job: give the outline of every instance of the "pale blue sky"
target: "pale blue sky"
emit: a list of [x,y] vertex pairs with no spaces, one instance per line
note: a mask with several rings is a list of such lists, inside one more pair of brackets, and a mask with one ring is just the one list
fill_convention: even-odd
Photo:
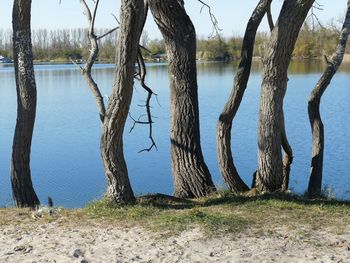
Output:
[[[62,28],[69,28],[86,27],[86,21],[83,15],[79,0],[62,0],[61,5],[58,0],[32,0],[33,4],[32,11],[32,29],[43,28],[51,29]],[[234,35],[242,35],[247,21],[258,0],[204,0],[212,6],[213,11],[218,19],[220,27],[223,29],[222,34],[227,37]],[[200,11],[202,5],[196,0],[185,0],[186,8],[194,23],[199,37],[206,37],[210,35],[212,28],[207,9],[203,9],[202,14]],[[118,16],[119,10],[120,0],[100,0],[100,7],[96,24],[97,27],[106,28],[111,28],[115,26],[115,19],[109,14],[113,13]],[[316,10],[318,16],[322,22],[326,24],[333,18],[340,18],[345,12],[347,0],[318,0],[318,3],[324,5],[324,10]],[[7,29],[11,27],[11,16],[13,0],[0,0],[0,8],[1,12],[0,21],[0,28]],[[151,38],[159,38],[160,34],[150,15],[146,27]],[[279,9],[283,2],[282,0],[273,0],[273,9],[274,19],[277,18]],[[268,29],[265,19],[260,30],[267,31]]]

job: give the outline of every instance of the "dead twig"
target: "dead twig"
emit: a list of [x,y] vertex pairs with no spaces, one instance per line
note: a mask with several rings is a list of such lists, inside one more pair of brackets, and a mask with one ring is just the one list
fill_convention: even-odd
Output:
[[322,5],[315,1],[315,2],[311,9],[310,16],[309,14],[308,18],[311,18],[312,24],[312,32],[314,32],[316,28],[316,23],[319,27],[323,28],[325,28],[324,27],[318,17],[315,12],[315,10],[324,10]]
[[76,66],[82,71],[84,70],[84,68],[73,60],[70,56],[69,59],[72,63],[73,64]]
[[[135,128],[136,124],[149,125],[149,138],[151,142],[151,145],[147,148],[140,150],[139,153],[147,151],[148,152],[152,150],[154,147],[157,151],[158,150],[157,146],[153,137],[153,117],[151,113],[151,107],[150,105],[151,99],[153,95],[157,97],[157,94],[154,93],[151,88],[148,87],[145,82],[146,74],[147,74],[146,67],[142,54],[141,49],[141,47],[139,47],[138,52],[138,57],[137,62],[139,71],[138,72],[135,76],[135,78],[139,80],[142,87],[147,93],[147,96],[145,105],[139,105],[146,108],[146,114],[141,116],[140,116],[138,120],[134,119],[129,113],[130,118],[134,121],[132,128],[131,126],[130,132]],[[147,116],[147,121],[141,121],[142,116]]]
[[201,8],[200,12],[202,12],[205,6],[208,10],[209,16],[211,20],[213,27],[212,33],[211,34],[209,38],[216,37],[214,36],[219,36],[219,32],[223,30],[219,27],[219,25],[218,21],[216,17],[212,11],[211,6],[203,1],[201,0],[196,0],[202,4],[202,8]]
[[105,37],[119,29],[119,27],[116,27],[108,31],[102,35],[97,37],[96,39],[99,40]]

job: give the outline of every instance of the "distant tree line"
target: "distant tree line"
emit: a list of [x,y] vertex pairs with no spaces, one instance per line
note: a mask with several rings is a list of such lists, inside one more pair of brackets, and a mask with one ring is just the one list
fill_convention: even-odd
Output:
[[[89,54],[89,49],[88,30],[85,28],[78,28],[74,29],[58,29],[54,30],[40,29],[31,30],[34,60],[41,61],[49,61],[53,60],[58,61],[66,61],[70,59],[78,60],[81,59]],[[113,33],[108,35],[99,41],[100,51],[100,60],[113,61],[115,56],[115,49],[117,34]],[[0,29],[0,54],[11,59],[13,58],[12,51],[12,31],[8,30]],[[109,31],[109,29],[96,29],[96,34],[101,35]]]
[[[54,30],[40,29],[32,30],[33,52],[34,60],[41,61],[66,61],[70,59],[78,60],[88,56],[89,50],[89,42],[86,28],[77,28],[75,29],[58,29]],[[310,22],[305,22],[300,32],[293,54],[293,58],[304,59],[320,58],[324,55],[331,55],[337,44],[339,29],[333,25],[312,27]],[[239,36],[227,38],[217,36],[213,38],[205,38],[197,39],[197,49],[196,56],[198,60],[221,61],[236,60],[240,59],[241,51],[243,43],[243,37]],[[117,33],[112,33],[99,40],[99,60],[113,62],[115,57],[115,46],[117,39]],[[148,50],[143,52],[146,59],[152,59],[153,56],[166,53],[166,47],[163,39],[149,39],[147,31],[144,31],[141,37],[141,43]],[[0,54],[8,58],[12,58],[12,31],[8,30],[0,29]],[[253,52],[253,57],[263,57],[265,53],[270,36],[269,32],[258,32],[255,41],[255,48]],[[102,35],[110,29],[96,29],[96,35]]]
[[[313,27],[310,22],[305,22],[299,34],[293,53],[293,58],[300,59],[306,59],[319,58],[325,55],[329,56],[333,53],[338,41],[338,37],[340,32],[339,28],[332,25],[324,27],[320,26]],[[235,60],[240,59],[241,51],[243,42],[243,38],[239,36],[235,37],[227,38],[218,37],[206,39],[199,39],[197,42],[197,58],[205,60],[228,60],[226,59]],[[268,42],[270,38],[270,34],[266,32],[258,32],[255,41],[255,47],[253,53],[253,57],[263,57],[265,54]],[[348,48],[346,53],[349,53]]]
[[[320,58],[325,55],[329,56],[333,53],[338,41],[340,29],[334,25],[324,26],[319,25],[313,26],[311,22],[306,21],[300,31],[293,53],[293,58],[298,59],[307,59]],[[197,59],[213,61],[237,60],[241,58],[241,53],[243,42],[243,37],[237,36],[226,38],[218,35],[212,38],[203,38],[197,39],[197,50],[196,55]],[[253,57],[262,58],[265,54],[270,36],[270,32],[257,32],[254,45]],[[152,54],[161,54],[166,53],[165,40],[159,39],[148,40],[147,36],[147,41],[143,43]],[[346,49],[346,53],[350,53],[350,50]]]

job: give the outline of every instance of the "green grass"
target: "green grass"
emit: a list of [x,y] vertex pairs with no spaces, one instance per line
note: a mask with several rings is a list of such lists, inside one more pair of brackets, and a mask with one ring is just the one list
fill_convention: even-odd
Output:
[[[209,236],[230,233],[234,235],[241,233],[250,233],[269,234],[277,231],[282,227],[292,230],[300,229],[300,235],[306,236],[312,231],[319,229],[326,229],[335,233],[342,233],[350,224],[350,202],[322,199],[307,199],[303,197],[289,194],[267,194],[254,197],[236,196],[226,192],[209,197],[195,200],[181,199],[163,195],[151,195],[140,197],[133,206],[119,206],[112,204],[106,199],[99,200],[91,203],[82,209],[62,209],[53,217],[43,217],[44,222],[58,221],[62,224],[89,223],[105,225],[129,227],[140,226],[163,235],[173,235],[189,229],[199,228]],[[10,208],[0,209],[0,224],[10,224],[17,221],[30,220],[30,212],[26,210],[21,210]]]
[[199,227],[204,232],[210,234],[220,234],[227,231],[232,232],[240,231],[250,223],[243,216],[237,215],[233,217],[231,212],[226,209],[222,209],[221,205],[207,205],[206,202],[214,199],[189,200],[170,197],[160,195],[158,196],[148,196],[139,198],[135,205],[121,207],[109,203],[107,199],[104,199],[90,203],[84,209],[88,217],[96,219],[102,219],[128,226],[141,226],[156,232],[161,232],[166,235],[169,234],[179,233],[185,230]]
[[199,228],[207,234],[240,233],[249,230],[259,231],[273,229],[282,226],[293,228],[303,225],[310,229],[322,228],[333,228],[337,230],[345,228],[350,222],[350,203],[341,201],[318,199],[311,200],[306,198],[289,194],[281,194],[265,195],[254,197],[235,196],[226,192],[222,194],[196,200],[178,199],[162,195],[152,195],[139,198],[135,205],[122,207],[112,205],[105,199],[88,204],[84,211],[88,217],[98,219],[105,219],[127,225],[139,225],[157,232],[170,233],[177,233],[187,229]]

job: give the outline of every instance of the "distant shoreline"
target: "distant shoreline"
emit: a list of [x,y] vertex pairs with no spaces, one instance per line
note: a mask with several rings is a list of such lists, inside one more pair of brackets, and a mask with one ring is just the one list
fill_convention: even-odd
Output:
[[[69,60],[65,60],[67,61],[34,61],[34,65],[57,65],[70,64],[74,64]],[[210,60],[204,59],[197,59],[197,62],[226,62],[224,63],[237,62],[241,60],[239,59],[231,59],[227,61],[223,59],[214,59]],[[317,61],[325,59],[322,57],[314,57],[310,58],[306,57],[296,57],[292,58],[292,61]],[[167,60],[163,60],[159,61],[152,59],[145,59],[146,64],[147,63],[162,63],[167,62]],[[96,61],[95,64],[114,64],[114,61],[105,60],[103,61]],[[343,62],[350,62],[350,54],[345,54],[343,60]],[[262,57],[253,57],[253,61],[257,62],[262,60]],[[77,62],[78,65],[84,65],[85,62]],[[8,63],[10,65],[14,63]]]
[[[75,65],[69,60],[62,60],[54,61],[50,60],[52,61],[34,61],[34,65],[36,66],[41,65]],[[211,60],[197,59],[197,63],[228,63],[239,62],[239,59],[232,59],[227,61],[223,60]],[[320,57],[306,58],[295,57],[291,59],[293,60],[291,61],[302,61],[306,62],[319,61],[324,61],[324,58]],[[147,63],[151,63],[158,64],[167,63],[167,60],[155,61],[157,60],[150,59],[146,59],[145,62]],[[115,63],[112,61],[104,60],[106,61],[97,61],[96,60],[95,65],[104,64],[112,65]],[[343,63],[349,63],[350,61],[350,54],[345,54],[343,59]],[[14,63],[0,63],[0,67],[13,67]],[[259,57],[253,57],[253,61],[256,62],[261,62],[263,58]],[[85,62],[78,62],[77,64],[83,66]]]

